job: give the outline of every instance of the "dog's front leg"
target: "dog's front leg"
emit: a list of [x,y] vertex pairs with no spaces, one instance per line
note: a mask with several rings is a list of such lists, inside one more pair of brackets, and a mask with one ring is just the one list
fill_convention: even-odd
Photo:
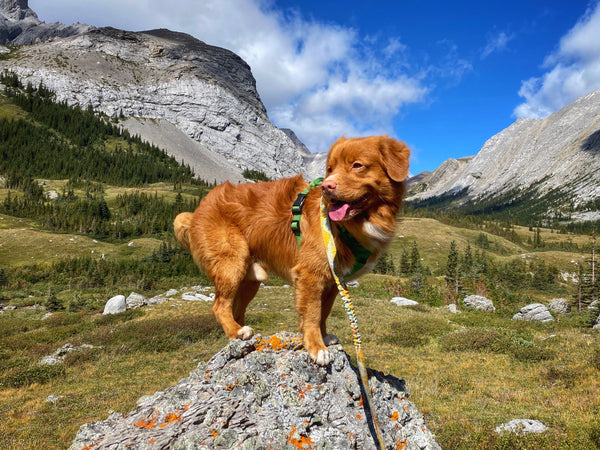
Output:
[[297,269],[295,272],[295,294],[296,306],[300,319],[300,328],[303,335],[303,343],[305,348],[313,361],[322,366],[328,365],[330,361],[330,354],[323,340],[322,327],[321,321],[326,320],[327,316],[323,317],[322,300],[322,295],[325,288],[322,279],[305,269]]

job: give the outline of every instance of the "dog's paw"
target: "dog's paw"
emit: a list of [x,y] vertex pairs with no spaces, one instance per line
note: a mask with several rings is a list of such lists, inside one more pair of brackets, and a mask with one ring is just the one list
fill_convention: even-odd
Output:
[[247,326],[242,326],[238,331],[238,338],[244,340],[249,340],[254,335],[254,331],[251,327]]
[[327,366],[330,362],[331,358],[330,353],[328,350],[319,350],[316,357],[314,357],[311,353],[311,359],[317,364],[321,366]]
[[339,343],[339,340],[337,336],[333,334],[327,334],[323,339],[326,346],[334,345]]

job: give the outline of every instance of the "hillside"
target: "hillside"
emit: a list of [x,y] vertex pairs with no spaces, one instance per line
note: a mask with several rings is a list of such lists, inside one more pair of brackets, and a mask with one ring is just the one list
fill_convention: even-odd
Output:
[[[164,142],[164,149],[177,157],[186,156],[186,165],[211,167],[214,173],[210,179],[239,181],[241,172],[245,169],[260,171],[273,178],[305,172],[310,179],[314,175],[308,172],[314,158],[303,145],[272,124],[260,99],[250,67],[238,56],[227,50],[209,45],[185,34],[163,29],[135,32],[85,26],[67,27],[61,24],[45,24],[39,21],[25,0],[17,2],[3,0],[0,4],[0,44],[7,45],[0,60],[0,70],[8,69],[18,74],[25,83],[30,82],[35,86],[42,82],[56,93],[58,100],[85,108],[89,105],[111,117],[139,118],[164,123],[176,142]],[[156,139],[152,127],[137,127],[134,132],[149,133],[140,135],[149,142]],[[136,123],[128,121],[125,126]]]
[[459,160],[448,160],[432,173],[413,183],[407,200],[416,205],[435,205],[457,209],[466,213],[484,214],[505,212],[517,217],[526,224],[527,215],[532,222],[557,218],[563,221],[583,219],[594,220],[600,219],[600,210],[594,202],[600,197],[600,90],[579,99],[543,120],[531,119],[520,119],[509,127],[488,140],[476,156]]

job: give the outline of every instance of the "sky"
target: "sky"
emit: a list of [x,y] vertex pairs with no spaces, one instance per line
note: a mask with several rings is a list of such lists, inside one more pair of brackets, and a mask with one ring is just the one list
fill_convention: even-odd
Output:
[[475,155],[487,140],[522,117],[542,119],[578,98],[600,87],[600,0],[505,0],[501,1],[393,0],[387,1],[323,0],[29,0],[29,5],[44,22],[83,23],[135,31],[164,28],[187,33],[209,44],[226,48],[241,56],[251,67],[259,93],[271,120],[278,127],[291,128],[312,152],[325,151],[341,134],[347,137],[386,134],[406,142],[411,148],[411,174],[436,169],[444,160]]

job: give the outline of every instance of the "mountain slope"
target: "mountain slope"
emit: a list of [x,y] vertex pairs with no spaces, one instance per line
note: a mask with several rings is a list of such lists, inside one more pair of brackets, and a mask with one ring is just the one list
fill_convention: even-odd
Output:
[[600,196],[600,89],[579,99],[543,120],[529,119],[520,119],[510,126],[487,141],[476,156],[458,161],[449,159],[430,175],[412,185],[408,200],[415,202],[454,195],[458,197],[456,204],[499,198],[513,193],[517,196],[524,191],[539,198],[554,192],[554,205],[548,205],[557,208],[581,208],[588,202]]
[[[24,81],[37,85],[42,82],[57,94],[57,100],[85,107],[90,104],[96,109],[112,116],[120,115],[166,121],[226,161],[226,175],[212,178],[227,178],[237,181],[242,170],[248,168],[261,171],[271,177],[289,176],[305,170],[313,156],[304,152],[304,148],[272,124],[261,101],[249,66],[240,58],[228,50],[208,45],[188,35],[167,30],[153,30],[142,32],[130,32],[108,28],[81,26],[66,27],[60,24],[44,25],[28,7],[26,0],[1,0],[0,5],[0,42],[19,46],[0,60],[0,70],[8,69],[16,73]],[[198,159],[184,161],[193,166],[205,164],[205,158],[191,144],[188,153]],[[232,170],[239,176],[229,177]]]

